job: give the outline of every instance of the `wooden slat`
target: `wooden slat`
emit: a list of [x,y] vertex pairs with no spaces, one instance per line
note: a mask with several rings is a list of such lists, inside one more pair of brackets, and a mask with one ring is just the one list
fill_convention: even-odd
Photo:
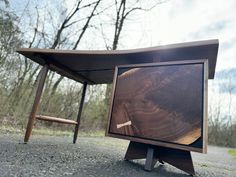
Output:
[[38,115],[36,115],[36,119],[46,121],[54,122],[68,124],[72,124],[76,125],[78,123],[76,121],[72,120],[71,120],[60,118],[48,116]]

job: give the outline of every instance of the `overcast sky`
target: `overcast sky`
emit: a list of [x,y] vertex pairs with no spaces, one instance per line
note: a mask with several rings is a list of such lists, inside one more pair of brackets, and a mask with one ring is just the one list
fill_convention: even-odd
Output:
[[166,3],[160,5],[149,13],[145,14],[143,20],[142,25],[144,36],[150,41],[150,45],[155,45],[177,43],[186,41],[190,41],[210,39],[219,39],[220,46],[219,49],[217,65],[217,71],[228,68],[236,68],[236,0],[229,0],[225,1],[221,0],[171,0]]
[[[234,12],[236,9],[236,0],[226,0],[228,1],[220,0],[167,0],[167,2],[159,5],[151,11],[149,12],[135,14],[131,16],[122,33],[120,42],[119,49],[137,48],[161,45],[175,43],[212,39],[219,39],[220,44],[216,69],[218,71],[225,69],[236,68],[236,13]],[[98,34],[87,33],[87,38],[93,38],[92,44],[90,40],[86,41],[86,45],[81,45],[81,48],[96,49],[105,49],[104,44],[101,44],[101,39],[95,40],[94,37],[98,36]],[[20,1],[10,0],[11,8],[19,14],[24,11],[25,6],[28,1],[24,0]],[[53,1],[41,0],[40,4],[49,3],[48,8],[53,7],[57,1]],[[69,8],[74,6],[74,0],[66,0],[66,4]],[[32,3],[37,3],[40,1],[32,0],[30,2],[33,7]],[[107,30],[106,33],[113,32]],[[104,1],[105,3],[110,1]]]
[[[167,0],[167,2],[159,5],[151,11],[143,13],[137,13],[130,16],[122,32],[118,49],[128,49],[146,47],[177,43],[213,39],[219,39],[220,44],[216,68],[217,72],[224,70],[236,69],[236,0]],[[230,98],[228,93],[216,91],[218,86],[224,86],[227,81],[228,75],[221,80],[218,78],[209,82],[209,102],[215,102],[220,99],[223,105],[228,105],[228,101],[232,99],[232,112],[236,113],[236,93]],[[86,33],[85,41],[81,44],[80,44],[78,49],[106,49],[99,31],[90,31]],[[23,13],[26,4],[29,0],[16,1],[18,0],[10,0],[11,8],[19,15]],[[34,3],[39,3],[43,8],[43,4],[49,4],[45,6],[48,9],[56,10],[55,5],[58,1],[41,0],[41,1],[34,0],[29,1],[33,11],[34,7]],[[65,5],[69,8],[73,7],[75,0],[67,0]],[[112,34],[113,27],[103,32]],[[234,77],[230,80],[232,85],[236,78]],[[22,25],[28,22],[27,21],[23,21]],[[104,20],[101,16],[100,21]],[[223,84],[219,84],[219,82],[224,82]],[[106,3],[110,1],[102,1]],[[42,7],[42,12],[42,15],[44,11]],[[54,18],[58,18],[55,14]],[[236,84],[234,84],[234,88],[236,88]],[[145,3],[151,1],[144,1]]]

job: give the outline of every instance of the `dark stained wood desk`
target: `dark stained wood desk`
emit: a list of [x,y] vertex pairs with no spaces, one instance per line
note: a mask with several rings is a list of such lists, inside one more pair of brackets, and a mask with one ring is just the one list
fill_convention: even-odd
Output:
[[[27,143],[30,137],[35,119],[63,123],[71,124],[75,125],[74,139],[73,142],[76,142],[85,95],[87,84],[93,85],[94,84],[103,84],[112,83],[114,74],[115,66],[129,64],[152,63],[172,61],[205,59],[208,59],[209,69],[208,67],[209,75],[209,80],[214,78],[218,46],[218,40],[205,40],[207,41],[202,41],[182,43],[146,48],[128,50],[104,51],[82,50],[60,50],[46,49],[24,48],[18,49],[17,52],[37,63],[43,66],[41,70],[35,98],[29,118],[25,135],[24,142]],[[48,70],[54,71],[60,74],[83,84],[83,90],[78,115],[76,121],[53,117],[36,115],[37,109],[39,104]]]

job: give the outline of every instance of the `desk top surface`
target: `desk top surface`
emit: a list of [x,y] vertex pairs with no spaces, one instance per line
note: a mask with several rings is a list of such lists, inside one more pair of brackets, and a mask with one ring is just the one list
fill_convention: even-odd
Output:
[[56,71],[60,74],[79,82],[86,82],[89,84],[97,84],[110,83],[113,81],[113,77],[115,66],[120,65],[161,62],[174,61],[189,60],[204,59],[208,59],[209,67],[209,80],[214,78],[216,62],[219,44],[218,40],[210,40],[175,44],[153,47],[137,49],[127,50],[117,50],[113,51],[105,50],[65,50],[47,49],[25,48],[21,48],[17,50],[17,52],[32,60],[41,65],[47,64],[50,70]]

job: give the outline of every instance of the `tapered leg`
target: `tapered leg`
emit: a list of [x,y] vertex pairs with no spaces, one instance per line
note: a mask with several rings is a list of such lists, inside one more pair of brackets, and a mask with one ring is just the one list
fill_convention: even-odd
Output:
[[46,65],[44,65],[39,74],[39,79],[37,83],[37,88],[35,97],[31,112],[29,118],[28,122],[24,139],[24,143],[27,143],[30,137],[32,131],[35,118],[35,117],[38,107],[42,93],[45,81],[48,71],[48,66]]
[[77,117],[77,123],[75,127],[73,142],[75,144],[77,139],[79,127],[80,125],[80,120],[83,108],[84,101],[86,92],[87,85],[86,81],[83,85],[83,88],[82,95],[80,103],[79,110]]

